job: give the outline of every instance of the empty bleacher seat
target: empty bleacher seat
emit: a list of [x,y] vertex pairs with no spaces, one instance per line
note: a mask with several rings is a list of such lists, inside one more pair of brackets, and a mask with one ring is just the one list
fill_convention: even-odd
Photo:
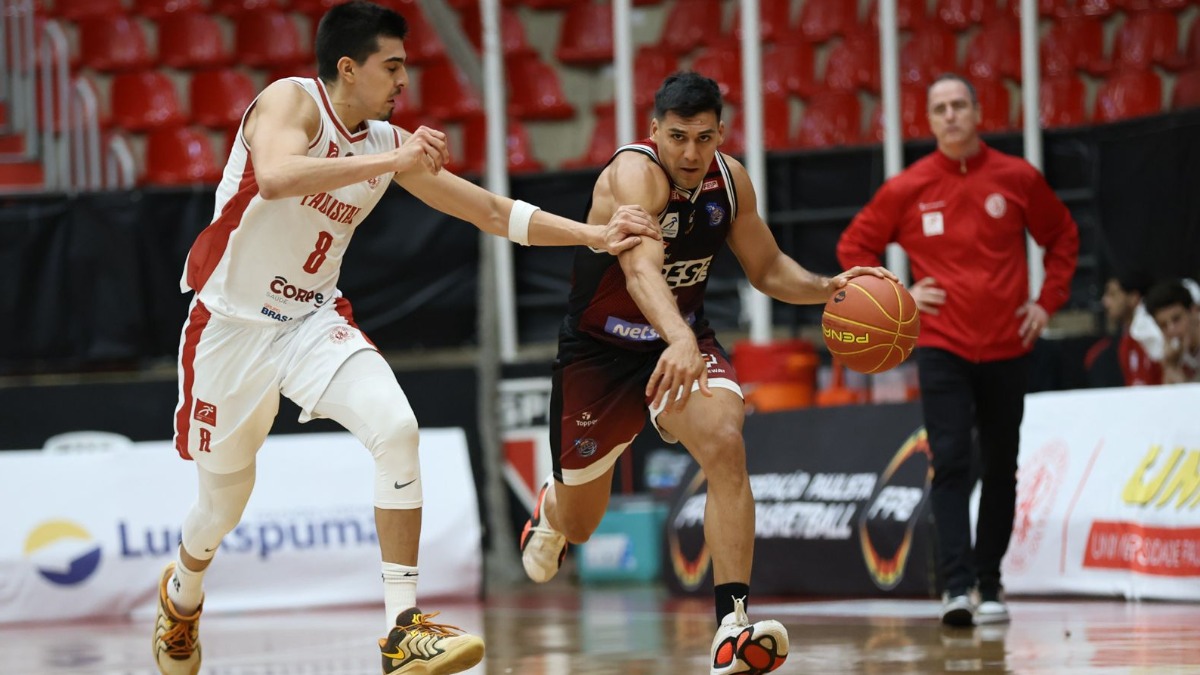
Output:
[[591,167],[600,167],[607,163],[616,149],[616,134],[615,111],[612,103],[596,105],[594,111],[594,123],[587,148],[581,156],[564,162],[561,168],[568,169],[577,169]]
[[173,83],[165,74],[157,71],[119,74],[111,82],[110,97],[113,123],[122,129],[139,132],[182,125],[186,118]]
[[722,8],[719,0],[676,0],[668,11],[663,27],[659,45],[680,55],[685,54],[700,46],[712,43],[719,36],[722,23]]
[[[463,131],[464,165],[461,173],[480,173],[485,170],[486,160],[487,131],[485,117],[477,114],[464,122]],[[510,173],[527,173],[540,171],[543,167],[533,155],[527,131],[517,120],[510,120],[505,144],[508,161],[508,169]],[[456,167],[451,166],[452,171],[459,172]]]
[[481,113],[483,108],[480,97],[458,67],[447,58],[430,64],[423,69],[419,83],[421,106],[429,116],[446,121],[457,122]]
[[1085,104],[1086,96],[1085,88],[1080,78],[1072,74],[1042,79],[1039,89],[1039,122],[1041,127],[1047,129],[1085,125],[1089,122]]
[[637,53],[634,64],[634,93],[635,105],[640,106],[648,105],[653,103],[655,94],[665,78],[676,71],[678,66],[678,60],[673,53],[654,45],[648,45],[640,48]]
[[[501,43],[502,53],[506,56],[533,54],[534,50],[527,41],[524,27],[518,15],[513,9],[501,7],[500,15]],[[459,10],[462,29],[477,51],[482,51],[482,18],[480,5],[476,2],[464,4]]]
[[[900,30],[914,30],[925,26],[929,19],[925,0],[896,0],[896,15],[897,25]],[[879,15],[878,0],[872,0],[868,7],[867,14],[871,26],[877,30],[879,25]]]
[[246,74],[232,69],[220,69],[203,71],[193,74],[189,86],[192,122],[205,127],[217,129],[226,129],[238,126],[244,113],[257,94],[254,83]]
[[567,8],[563,20],[555,53],[558,60],[567,65],[589,67],[611,63],[613,59],[613,22],[611,4],[586,1],[576,3]]
[[797,135],[798,145],[805,147],[823,147],[858,143],[861,139],[861,108],[857,95],[851,92],[826,91],[819,94],[809,100],[802,115]]
[[125,9],[120,0],[54,0],[53,9],[50,13],[51,17],[74,21],[79,21],[88,18],[114,16],[124,14]]
[[211,5],[212,12],[232,17],[236,17],[242,14],[276,10],[280,8],[280,0],[212,0]]
[[132,14],[149,19],[160,19],[171,14],[201,13],[206,10],[206,3],[202,0],[134,0],[132,8]]
[[997,17],[997,6],[995,0],[938,0],[935,10],[935,17],[943,25],[952,30],[961,31],[973,25],[983,24],[991,21]]
[[1172,98],[1172,109],[1182,109],[1200,107],[1200,66],[1181,73],[1176,76]]
[[[760,0],[759,16],[760,28],[760,33],[759,37],[762,42],[769,43],[790,38],[794,30],[791,26],[791,0]],[[734,13],[733,34],[735,41],[742,38],[741,8],[739,4]]]
[[764,49],[762,55],[762,72],[764,93],[790,93],[805,98],[814,94],[819,90],[815,76],[815,54],[811,43],[795,40],[773,44]]
[[858,30],[857,2],[847,2],[843,0],[806,0],[801,7],[798,23],[800,34],[806,39],[812,42],[823,42],[836,35],[847,35]]
[[312,56],[309,47],[309,41],[301,38],[299,31],[290,14],[273,10],[246,11],[236,17],[235,50],[239,63],[256,68],[270,68],[308,62]]
[[408,65],[421,66],[446,59],[445,48],[440,37],[428,20],[415,0],[407,0],[396,3],[395,7],[405,18],[408,24],[408,34],[404,41]]
[[708,47],[696,55],[691,67],[695,71],[716,81],[720,89],[722,97],[727,101],[736,104],[741,101],[743,92],[743,83],[740,53],[740,45],[732,42]]
[[1178,21],[1173,13],[1166,11],[1154,11],[1129,15],[1118,30],[1114,41],[1113,58],[1114,67],[1147,68],[1154,63],[1169,69],[1180,69],[1185,65],[1184,60],[1180,57],[1178,47]]
[[556,69],[540,61],[536,54],[512,56],[506,60],[506,73],[510,92],[508,113],[522,120],[553,120],[568,119],[574,116],[574,108],[564,95]]
[[1043,73],[1055,74],[1068,64],[1071,68],[1097,75],[1105,74],[1111,70],[1111,62],[1105,58],[1103,50],[1104,44],[1103,25],[1100,20],[1089,17],[1078,16],[1059,19],[1051,24],[1040,44]]
[[925,28],[914,31],[908,41],[901,46],[899,58],[900,81],[908,83],[927,83],[942,73],[957,71],[957,48],[954,34],[948,33],[936,25],[931,25]]
[[1015,21],[1006,19],[993,21],[974,34],[969,41],[964,65],[968,76],[974,80],[1007,78],[1019,80],[1021,75],[1020,30]]
[[110,16],[86,18],[80,21],[80,59],[81,65],[103,72],[126,72],[144,69],[151,64],[152,58],[143,29],[136,18],[118,14]]
[[[913,84],[901,85],[900,98],[900,126],[902,139],[928,138],[932,136],[926,109],[926,91],[924,86]],[[885,112],[882,104],[876,106],[871,115],[871,129],[868,140],[879,142],[884,141],[883,117]]]
[[1012,129],[1011,114],[1011,99],[1009,91],[1002,80],[981,80],[974,83],[981,113],[981,117],[978,129],[982,132],[995,132],[1006,131]]
[[165,66],[178,69],[190,69],[220,67],[230,64],[231,54],[226,46],[221,27],[217,20],[207,15],[191,13],[173,13],[165,16],[159,21],[159,63]]
[[1103,123],[1159,113],[1162,109],[1162,82],[1154,71],[1124,70],[1111,75],[1101,86],[1096,95],[1093,118],[1095,122]]
[[824,79],[825,86],[830,89],[841,91],[853,91],[860,88],[875,92],[879,92],[879,53],[878,36],[865,30],[844,37],[830,48],[827,56]]
[[146,168],[144,179],[145,183],[167,186],[219,182],[222,172],[217,163],[210,141],[205,131],[184,127],[157,130],[149,134],[146,145]]

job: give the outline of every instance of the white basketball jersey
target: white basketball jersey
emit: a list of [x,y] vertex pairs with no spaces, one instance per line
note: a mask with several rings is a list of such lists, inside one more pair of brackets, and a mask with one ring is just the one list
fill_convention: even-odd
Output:
[[[213,220],[191,247],[181,283],[181,291],[193,290],[208,309],[230,317],[267,323],[288,322],[302,317],[338,297],[337,283],[343,256],[354,231],[381,198],[394,174],[390,173],[327,192],[265,201],[260,195],[249,148],[244,135],[245,115],[217,191]],[[321,125],[307,152],[308,156],[322,158],[381,153],[399,147],[400,131],[387,122],[369,120],[352,132],[347,130],[334,111],[323,83],[319,79],[287,78],[312,96],[320,112]]]

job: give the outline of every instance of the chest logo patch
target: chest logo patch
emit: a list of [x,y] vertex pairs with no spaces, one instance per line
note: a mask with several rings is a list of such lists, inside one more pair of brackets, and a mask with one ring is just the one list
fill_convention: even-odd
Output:
[[676,211],[666,214],[662,222],[662,233],[664,238],[676,238],[679,233],[679,215]]
[[725,211],[719,204],[710,202],[705,205],[705,209],[707,210],[709,217],[709,225],[713,227],[719,226],[725,216]]
[[1006,212],[1007,206],[1005,198],[1000,193],[992,193],[985,199],[985,209],[990,216],[996,219],[1003,217]]
[[922,214],[922,229],[925,236],[939,236],[944,234],[944,222],[942,212],[937,211],[927,212]]

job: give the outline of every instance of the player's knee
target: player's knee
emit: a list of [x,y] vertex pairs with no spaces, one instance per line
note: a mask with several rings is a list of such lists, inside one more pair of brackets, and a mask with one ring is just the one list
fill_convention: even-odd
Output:
[[375,429],[374,440],[370,449],[374,457],[379,461],[383,455],[410,454],[415,457],[419,443],[419,432],[418,425],[415,415],[408,405],[403,405],[378,416],[379,422]]
[[721,425],[705,433],[690,449],[693,455],[711,481],[716,477],[737,480],[746,474],[744,442],[741,431],[734,425]]

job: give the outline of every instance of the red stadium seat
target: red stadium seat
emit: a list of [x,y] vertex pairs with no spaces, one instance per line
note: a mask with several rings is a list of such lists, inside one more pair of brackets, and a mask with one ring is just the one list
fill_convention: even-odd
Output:
[[277,10],[281,7],[279,0],[211,0],[211,12],[227,16],[236,17],[248,13]]
[[[464,164],[463,173],[482,173],[486,167],[486,122],[484,116],[476,115],[465,121],[463,130]],[[506,145],[509,172],[514,174],[540,171],[543,167],[533,156],[527,132],[518,121],[512,120],[509,124]],[[457,170],[451,165],[452,170]]]
[[1184,49],[1184,56],[1194,65],[1200,65],[1200,21],[1193,21],[1190,34],[1187,45]]
[[[1110,16],[1118,9],[1112,0],[1076,0],[1073,14],[1100,18],[1104,18]],[[1073,12],[1064,13],[1066,16]]]
[[1002,80],[981,80],[974,83],[981,112],[981,120],[978,128],[982,132],[997,132],[1009,130],[1013,128],[1011,120],[1011,99],[1009,91]]
[[1010,19],[992,21],[972,36],[967,49],[965,67],[968,77],[974,80],[1008,78],[1019,81],[1021,77],[1020,29],[1018,25]]
[[239,126],[244,113],[257,94],[253,81],[244,73],[230,69],[203,71],[193,74],[189,87],[191,105],[192,123],[215,129],[226,129]]
[[114,77],[111,83],[110,94],[113,124],[118,127],[128,131],[138,132],[183,125],[186,118],[173,84],[167,76],[157,70],[138,73],[120,74]]
[[190,13],[172,13],[164,16],[159,23],[159,63],[165,66],[178,69],[189,69],[219,67],[227,66],[231,61],[231,55],[225,44],[221,26],[216,19],[206,15]]
[[578,169],[590,167],[600,167],[607,163],[616,149],[616,133],[615,112],[613,104],[601,104],[594,107],[595,116],[593,128],[588,147],[581,156],[563,163],[562,168],[567,169]]
[[425,116],[415,101],[414,97],[410,93],[405,93],[395,99],[396,105],[390,119],[390,123],[408,131],[414,131],[423,124],[436,128],[440,128],[440,122],[433,120],[424,120]]
[[432,63],[423,69],[419,83],[421,106],[430,117],[452,122],[462,121],[481,113],[483,108],[480,96],[457,66],[451,61],[447,59]]
[[1162,84],[1158,75],[1152,71],[1127,70],[1118,72],[1107,79],[1101,86],[1096,95],[1093,118],[1098,123],[1112,122],[1129,118],[1156,114],[1162,111]]
[[[896,0],[897,27],[902,30],[914,30],[924,27],[929,21],[925,0]],[[879,26],[879,17],[878,0],[872,0],[867,11],[871,27],[877,30]]]
[[152,59],[144,32],[136,18],[118,14],[111,16],[86,18],[80,21],[80,57],[81,65],[103,72],[128,72],[141,70],[151,65]]
[[1089,121],[1085,105],[1086,93],[1083,82],[1074,73],[1042,80],[1039,89],[1039,123],[1042,128],[1049,129],[1084,125]]
[[961,31],[971,26],[987,23],[997,18],[998,14],[997,6],[995,0],[938,0],[935,10],[935,17],[943,25],[952,30]]
[[1176,76],[1174,90],[1172,98],[1172,109],[1177,110],[1189,108],[1200,107],[1200,67],[1183,72]]
[[[789,38],[793,31],[791,24],[790,13],[791,5],[790,0],[761,0],[759,10],[760,32],[760,41],[767,43],[771,43]],[[736,42],[741,39],[742,33],[740,4],[734,11],[733,35]]]
[[810,99],[801,118],[797,136],[797,143],[803,147],[821,147],[859,143],[861,139],[861,108],[857,95],[851,92],[828,91],[820,93]]
[[1156,0],[1113,0],[1114,7],[1122,10],[1127,13],[1131,13],[1154,10],[1158,8]]
[[[932,134],[929,124],[926,106],[926,91],[924,85],[910,84],[901,86],[900,99],[900,125],[903,139],[931,138]],[[872,114],[871,130],[868,139],[877,142],[884,141],[883,116],[884,110],[882,104],[876,106]]]
[[263,10],[242,13],[236,17],[235,52],[240,63],[253,68],[271,68],[306,63],[312,58],[307,39],[303,40],[291,15],[280,11]]
[[143,181],[150,184],[168,186],[219,182],[223,172],[217,163],[210,140],[204,131],[191,128],[178,127],[170,129],[161,129],[149,134],[146,145],[146,170]]
[[[797,146],[791,132],[791,110],[788,97],[780,95],[763,95],[763,144],[766,150],[783,150]],[[725,138],[720,148],[722,152],[733,155],[743,155],[745,148],[745,116],[740,113],[725,122]]]
[[865,30],[847,36],[830,48],[828,53],[824,78],[825,87],[839,91],[853,91],[861,88],[874,92],[879,92],[879,51],[878,36]]
[[202,0],[134,0],[131,14],[149,19],[158,20],[173,14],[201,13],[206,10],[206,3]]
[[643,46],[637,52],[634,64],[634,93],[635,105],[639,107],[653,104],[655,95],[665,78],[677,70],[678,64],[675,54],[655,46]]
[[446,59],[445,48],[438,33],[429,22],[418,4],[413,0],[396,3],[397,10],[404,16],[408,24],[408,34],[404,41],[408,65],[421,66]]
[[[1074,15],[1074,4],[1076,0],[1037,0],[1038,14],[1042,17],[1061,17]],[[1019,18],[1020,12],[1021,0],[1003,0],[1003,13],[1014,18]]]
[[1064,18],[1052,23],[1040,44],[1043,73],[1049,75],[1066,74],[1066,70],[1078,70],[1097,75],[1103,75],[1111,70],[1111,64],[1104,56],[1103,50],[1104,40],[1104,30],[1102,22],[1094,18],[1081,16]]
[[1189,4],[1195,4],[1195,0],[1153,0],[1153,7],[1160,9],[1167,9],[1173,11],[1179,11],[1189,6]]
[[736,104],[742,100],[743,92],[743,82],[740,53],[740,45],[732,42],[717,46],[711,46],[698,53],[692,63],[691,69],[714,80],[718,83],[722,96],[726,101]]
[[125,14],[125,9],[120,0],[55,0],[50,16],[71,21],[79,21],[85,19],[99,17],[108,17]]
[[714,42],[719,35],[722,22],[722,8],[719,0],[675,0],[668,13],[663,25],[663,30],[658,45],[679,55],[687,53],[698,47]]
[[1176,71],[1186,65],[1178,50],[1178,23],[1174,14],[1166,11],[1154,11],[1129,15],[1118,31],[1114,42],[1113,55],[1114,66],[1119,68],[1124,67],[1144,69],[1156,64]]
[[798,23],[801,36],[811,42],[823,42],[836,35],[846,36],[857,31],[859,25],[857,17],[857,2],[847,2],[843,0],[806,0],[801,7]]
[[800,41],[788,41],[769,46],[762,51],[762,72],[764,93],[790,93],[806,98],[816,93],[819,89],[815,81],[814,51],[811,43]]
[[564,94],[556,71],[551,66],[540,61],[536,54],[516,55],[506,59],[506,75],[510,93],[508,111],[510,115],[522,120],[555,120],[568,119],[574,116],[574,108]]
[[[534,50],[528,43],[524,27],[518,14],[513,9],[501,7],[500,17],[502,41],[501,45],[502,53],[506,56],[533,54]],[[476,1],[464,5],[459,11],[460,19],[463,30],[478,52],[482,50],[482,18],[480,5]]]
[[[292,11],[302,13],[314,18],[314,20],[319,20],[328,10],[337,5],[344,4],[347,0],[291,0],[291,3],[286,8]],[[385,1],[378,3],[389,7],[389,3]]]
[[570,6],[565,12],[556,51],[556,58],[565,65],[588,67],[604,65],[612,62],[614,53],[613,32],[613,21],[611,5],[606,3],[588,2],[580,2]]
[[957,71],[957,49],[955,36],[936,26],[932,26],[914,32],[908,41],[900,47],[899,61],[900,81],[907,83],[927,83],[942,73]]

